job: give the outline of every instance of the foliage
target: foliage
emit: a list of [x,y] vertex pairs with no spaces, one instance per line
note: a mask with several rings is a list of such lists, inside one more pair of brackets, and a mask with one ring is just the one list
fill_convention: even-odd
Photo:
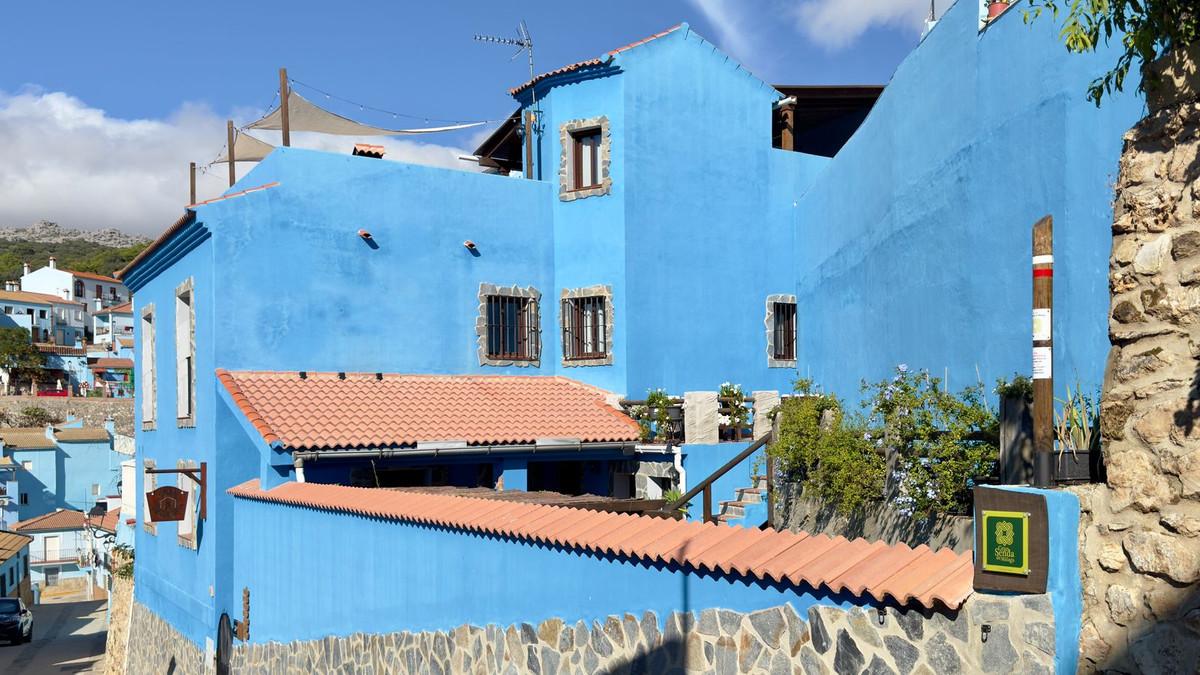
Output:
[[[1025,12],[1025,22],[1031,22],[1047,11],[1056,19],[1066,11],[1060,36],[1069,52],[1077,53],[1092,52],[1102,43],[1106,44],[1116,35],[1124,48],[1112,69],[1089,85],[1087,98],[1099,106],[1104,96],[1123,89],[1125,78],[1133,64],[1143,67],[1174,47],[1186,46],[1200,39],[1200,10],[1195,0],[1030,0],[1030,7]],[[1144,78],[1139,85],[1140,92],[1155,84],[1152,79]]]
[[662,436],[666,436],[669,428],[669,413],[668,409],[671,405],[670,399],[663,389],[648,390],[646,405],[631,407],[630,414],[640,427],[640,440],[647,442]]
[[1015,373],[1013,379],[1009,381],[1002,377],[998,378],[994,391],[1001,399],[1008,398],[1022,398],[1028,401],[1033,401],[1033,381],[1027,376]]
[[721,385],[718,395],[729,411],[727,415],[722,415],[721,423],[726,425],[731,429],[739,431],[747,426],[749,419],[749,408],[745,405],[746,398],[739,384],[734,384],[726,382]]
[[884,498],[889,449],[895,453],[894,480],[897,505],[907,513],[963,512],[970,503],[969,490],[975,478],[992,473],[998,453],[998,423],[994,413],[983,404],[981,386],[968,388],[956,395],[942,390],[939,379],[900,365],[892,379],[862,386],[867,398],[862,402],[863,413],[847,415],[836,396],[814,393],[811,380],[796,381],[797,397],[786,398],[780,407],[779,436],[767,451],[779,460],[781,473],[801,482],[807,493],[846,512]]
[[[683,497],[683,493],[678,488],[673,488],[663,492],[663,497],[668,505],[679,500]],[[688,510],[688,506],[686,503],[679,506],[676,510],[686,515]]]
[[970,490],[975,478],[992,474],[998,455],[998,419],[984,402],[981,385],[968,387],[955,396],[941,386],[941,381],[926,371],[914,372],[901,363],[891,380],[863,386],[872,419],[871,439],[877,447],[894,449],[898,457],[894,478],[898,486],[897,504],[904,511],[921,514],[965,512],[971,503]]
[[79,240],[70,240],[57,243],[48,243],[23,240],[0,241],[0,279],[18,279],[22,273],[22,263],[27,262],[35,269],[45,264],[49,257],[55,256],[60,268],[109,275],[123,267],[145,248],[147,244],[137,244],[129,247],[115,248]]
[[9,371],[10,379],[14,380],[18,379],[26,380],[39,374],[45,363],[45,356],[32,344],[29,332],[22,328],[16,327],[0,328],[0,368]]
[[19,412],[15,420],[14,426],[19,427],[43,427],[57,423],[62,421],[61,418],[48,410],[39,406],[25,406]]
[[779,436],[766,450],[778,459],[780,473],[801,481],[814,496],[836,506],[839,510],[850,511],[882,496],[885,471],[883,456],[868,442],[862,419],[845,420],[840,401],[834,396],[814,393],[810,379],[796,380],[795,388],[799,396],[786,398],[779,407]]
[[128,544],[118,544],[113,549],[114,553],[113,558],[115,563],[112,572],[118,577],[126,579],[133,579],[135,553],[134,549]]
[[1077,381],[1074,393],[1068,385],[1065,398],[1056,399],[1061,406],[1061,412],[1055,412],[1055,431],[1061,453],[1069,449],[1073,453],[1080,451],[1099,451],[1100,434],[1099,430],[1100,412],[1097,398],[1086,396]]

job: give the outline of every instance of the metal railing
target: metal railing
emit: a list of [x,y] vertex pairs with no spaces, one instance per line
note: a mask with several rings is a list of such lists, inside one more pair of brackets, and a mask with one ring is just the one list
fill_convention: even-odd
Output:
[[[682,398],[669,398],[666,408],[666,428],[662,430],[655,429],[654,443],[670,443],[676,445],[684,443],[684,414]],[[653,420],[657,417],[655,409],[647,408],[648,400],[635,400],[623,399],[618,403],[626,413],[633,419],[641,423],[642,419],[634,414],[634,408],[646,408],[646,419]]]
[[[705,523],[712,522],[714,518],[712,507],[712,484],[754,454],[757,451],[770,443],[774,435],[773,431],[755,441],[724,465],[697,484],[680,498],[667,504],[662,511],[667,514],[675,514],[695,497],[702,492],[702,518]],[[774,527],[774,503],[772,498],[774,490],[774,462],[769,452],[766,457],[767,504],[768,520],[769,525]]]
[[64,546],[56,550],[35,549],[31,548],[29,558],[31,564],[44,564],[73,562],[80,563],[85,559],[90,558],[91,553],[89,549],[85,547],[73,546]]

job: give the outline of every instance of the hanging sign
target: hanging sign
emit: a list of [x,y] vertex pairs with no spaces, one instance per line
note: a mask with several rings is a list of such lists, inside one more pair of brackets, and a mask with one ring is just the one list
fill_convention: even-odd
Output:
[[159,522],[180,521],[185,518],[189,501],[189,493],[170,485],[160,487],[146,494],[151,522]]
[[985,571],[1025,575],[1029,575],[1029,514],[1024,512],[983,510],[981,515],[982,537],[982,567]]

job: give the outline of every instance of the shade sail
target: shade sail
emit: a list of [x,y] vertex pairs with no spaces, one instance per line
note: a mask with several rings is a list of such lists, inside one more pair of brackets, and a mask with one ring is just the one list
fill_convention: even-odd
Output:
[[[306,131],[337,135],[370,136],[374,135],[383,136],[411,135],[442,132],[474,127],[482,125],[486,122],[476,122],[437,127],[414,129],[387,129],[363,124],[320,108],[294,91],[289,91],[288,99],[289,121],[289,131]],[[281,109],[277,107],[261,119],[248,125],[247,129],[282,130]],[[240,152],[236,159],[240,161]]]
[[[260,161],[272,152],[276,147],[240,131],[236,136],[234,143],[234,162],[253,161]],[[214,163],[225,163],[229,161],[227,148]]]

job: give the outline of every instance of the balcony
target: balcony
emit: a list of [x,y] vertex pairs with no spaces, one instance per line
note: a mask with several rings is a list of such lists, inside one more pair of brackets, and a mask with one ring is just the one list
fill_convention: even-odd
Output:
[[88,566],[91,554],[89,548],[76,546],[63,546],[55,550],[50,550],[31,548],[29,557],[31,565],[50,565],[77,564],[84,567]]

